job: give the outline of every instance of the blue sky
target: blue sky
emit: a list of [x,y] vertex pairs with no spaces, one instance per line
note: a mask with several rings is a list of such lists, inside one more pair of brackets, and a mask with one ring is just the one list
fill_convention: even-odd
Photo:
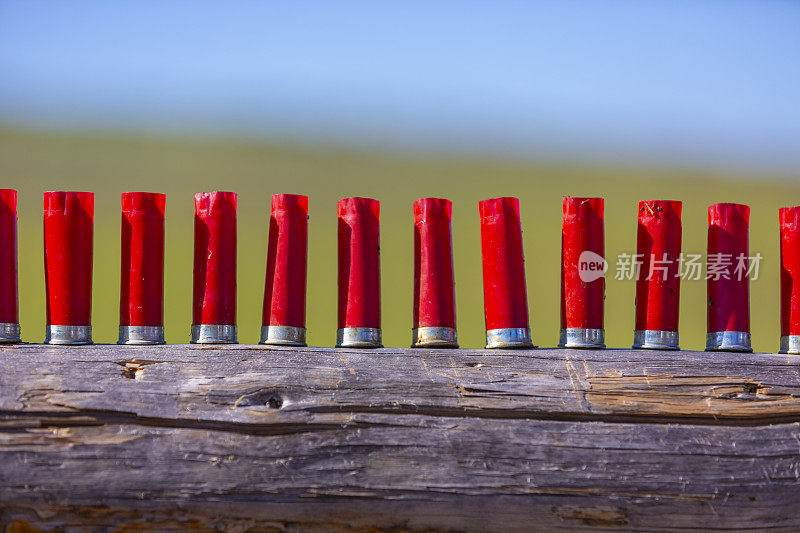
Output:
[[448,149],[529,156],[598,157],[800,170],[800,2],[759,1],[587,2],[399,2],[85,1],[57,2],[0,0],[0,122],[73,127],[103,127],[297,139],[421,150]]

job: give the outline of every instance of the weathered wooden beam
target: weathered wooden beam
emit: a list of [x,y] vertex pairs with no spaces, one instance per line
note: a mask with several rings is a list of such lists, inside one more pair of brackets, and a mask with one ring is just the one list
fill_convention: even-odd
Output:
[[7,528],[107,528],[275,530],[432,530],[667,529],[800,530],[800,356],[617,350],[587,351],[544,349],[526,351],[282,348],[256,346],[58,347],[23,345],[0,349],[0,523]]

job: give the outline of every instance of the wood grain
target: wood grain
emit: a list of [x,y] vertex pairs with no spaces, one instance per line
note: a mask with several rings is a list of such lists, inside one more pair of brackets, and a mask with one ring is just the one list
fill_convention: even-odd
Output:
[[797,531],[800,527],[800,356],[765,354],[541,349],[525,351],[287,348],[253,346],[57,347],[22,345],[0,349],[0,522],[7,531],[108,530],[340,531],[409,530],[475,531],[715,529]]

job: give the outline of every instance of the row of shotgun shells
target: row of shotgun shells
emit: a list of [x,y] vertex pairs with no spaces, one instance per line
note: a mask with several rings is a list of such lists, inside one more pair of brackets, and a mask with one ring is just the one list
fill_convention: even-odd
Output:
[[[94,193],[54,191],[44,193],[44,253],[47,308],[46,342],[53,344],[91,344],[91,311]],[[121,273],[119,344],[164,344],[163,311],[165,194],[131,192],[122,194]],[[192,343],[237,343],[236,310],[236,193],[210,192],[195,194]],[[505,197],[479,201],[487,348],[531,348],[519,205],[517,198]],[[381,347],[379,231],[379,201],[365,198],[348,198],[338,201],[338,318],[337,347]],[[261,344],[305,346],[308,209],[307,196],[280,194],[272,196]],[[414,282],[412,347],[457,347],[450,200],[425,197],[414,202]],[[681,250],[681,201],[644,201],[639,203],[637,251],[644,262],[640,268],[649,273],[653,258],[666,258],[667,275],[637,279],[634,348],[678,349],[679,261]],[[604,348],[604,276],[584,282],[579,271],[582,254],[604,258],[604,199],[564,197],[563,202],[560,346],[571,348]],[[707,350],[751,351],[749,309],[749,279],[729,274],[708,279]],[[781,263],[781,352],[800,353],[800,207],[780,209]],[[20,342],[17,278],[17,192],[0,189],[0,342]],[[724,202],[708,208],[708,253],[748,257],[749,207]]]

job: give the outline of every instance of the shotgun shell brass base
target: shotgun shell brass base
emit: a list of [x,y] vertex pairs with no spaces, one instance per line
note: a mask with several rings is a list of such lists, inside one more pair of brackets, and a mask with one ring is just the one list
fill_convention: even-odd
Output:
[[632,347],[634,349],[672,350],[679,350],[679,337],[678,332],[674,331],[648,330],[634,330],[634,343]]
[[46,328],[46,337],[44,342],[47,344],[60,345],[86,345],[93,344],[92,337],[92,330],[91,326],[48,325]]
[[558,346],[564,348],[575,348],[598,349],[605,348],[604,337],[604,329],[567,328],[560,330],[560,338]]
[[164,327],[160,326],[119,326],[119,338],[117,344],[124,345],[156,345],[165,344]]
[[291,346],[306,346],[306,329],[301,327],[284,326],[274,325],[270,325],[261,327],[261,333],[260,344],[280,345]]
[[535,348],[531,339],[531,332],[529,328],[500,328],[498,329],[487,330],[486,335],[486,349],[526,349]]
[[191,344],[234,344],[238,343],[237,336],[237,325],[232,325],[199,324],[201,325],[191,325]]
[[411,347],[440,348],[458,348],[457,333],[455,328],[443,327],[421,327],[412,329],[412,342]]
[[378,328],[346,327],[337,330],[337,342],[336,347],[349,348],[378,348],[382,347],[382,330]]
[[6,344],[17,343],[21,342],[20,333],[20,325],[17,323],[0,323],[0,343]]
[[751,343],[751,338],[750,333],[746,332],[730,331],[722,331],[718,332],[711,332],[707,333],[706,351],[721,351],[744,352],[752,352]]
[[779,353],[784,354],[800,354],[800,335],[790,335],[786,336],[781,336],[780,341],[780,348]]

